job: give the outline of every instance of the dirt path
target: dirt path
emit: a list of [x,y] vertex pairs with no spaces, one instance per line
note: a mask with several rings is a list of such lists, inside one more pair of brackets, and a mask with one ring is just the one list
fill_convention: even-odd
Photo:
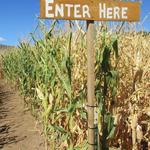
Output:
[[5,150],[45,150],[44,145],[44,139],[40,134],[36,126],[36,122],[29,112],[25,111],[23,101],[21,97],[11,88],[6,84],[4,80],[0,80],[0,149]]

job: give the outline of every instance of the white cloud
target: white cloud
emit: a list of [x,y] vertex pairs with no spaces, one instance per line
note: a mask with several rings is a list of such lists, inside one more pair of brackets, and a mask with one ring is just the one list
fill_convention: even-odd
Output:
[[0,37],[0,42],[2,42],[6,41],[6,39],[2,37]]

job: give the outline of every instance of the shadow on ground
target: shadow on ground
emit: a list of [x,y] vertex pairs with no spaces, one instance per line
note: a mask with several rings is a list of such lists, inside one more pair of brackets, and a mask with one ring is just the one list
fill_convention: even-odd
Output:
[[7,105],[7,101],[8,103],[9,97],[14,93],[12,93],[9,91],[3,91],[1,87],[0,88],[0,92],[1,90],[0,95],[0,149],[1,149],[6,145],[19,142],[20,141],[25,139],[27,137],[19,138],[20,137],[13,135],[12,137],[11,134],[13,132],[15,132],[15,130],[17,127],[16,128],[14,123],[7,119],[8,114],[9,116],[10,110],[11,109],[13,109],[13,105],[12,108],[10,106],[8,111],[8,108],[6,107]]

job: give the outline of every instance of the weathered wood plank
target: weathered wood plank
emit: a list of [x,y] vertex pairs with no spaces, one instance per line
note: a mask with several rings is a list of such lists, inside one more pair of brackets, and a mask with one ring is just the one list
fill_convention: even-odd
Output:
[[138,2],[124,2],[111,0],[107,1],[109,0],[41,0],[40,11],[40,18],[49,19],[49,18],[56,19],[75,20],[86,20],[105,21],[139,21],[140,19],[140,3]]

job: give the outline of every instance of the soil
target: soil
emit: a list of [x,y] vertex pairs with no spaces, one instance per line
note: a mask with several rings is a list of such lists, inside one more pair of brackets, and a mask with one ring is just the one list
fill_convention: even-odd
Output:
[[23,99],[19,94],[18,92],[2,79],[0,79],[0,149],[5,150],[45,150],[45,142],[44,138],[41,134],[41,132],[37,129],[39,129],[38,125],[34,118],[28,110],[24,107],[24,103]]

